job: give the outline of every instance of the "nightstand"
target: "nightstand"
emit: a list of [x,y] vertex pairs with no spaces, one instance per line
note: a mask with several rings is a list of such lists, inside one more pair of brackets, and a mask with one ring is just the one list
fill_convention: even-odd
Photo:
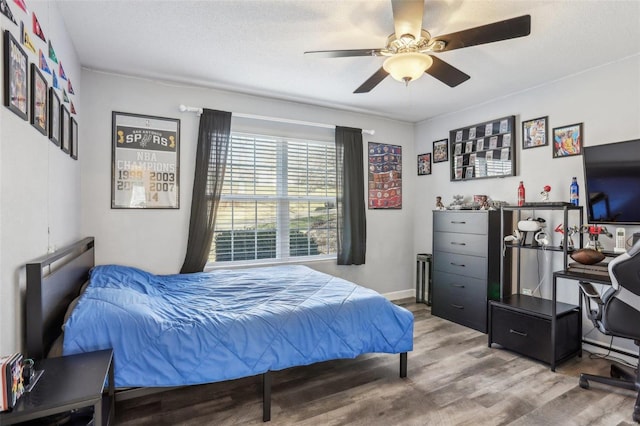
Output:
[[[98,426],[106,426],[114,420],[115,412],[113,355],[111,349],[55,358],[44,359],[35,363],[36,370],[44,370],[43,374],[32,390],[22,396],[14,408],[9,412],[0,413],[0,424],[7,425],[23,422],[81,408],[94,406],[94,418],[93,425]],[[103,396],[106,379],[108,378],[108,393]]]

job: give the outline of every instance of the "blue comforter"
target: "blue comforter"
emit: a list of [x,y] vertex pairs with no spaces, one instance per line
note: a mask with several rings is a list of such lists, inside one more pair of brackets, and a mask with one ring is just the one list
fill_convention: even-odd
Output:
[[332,359],[353,358],[361,354],[373,352],[398,353],[410,351],[413,347],[413,314],[395,305],[374,291],[303,266],[284,266],[178,275],[154,275],[136,268],[108,265],[92,269],[90,283],[64,326],[64,355],[103,349],[114,348],[116,387],[189,385],[239,378]]

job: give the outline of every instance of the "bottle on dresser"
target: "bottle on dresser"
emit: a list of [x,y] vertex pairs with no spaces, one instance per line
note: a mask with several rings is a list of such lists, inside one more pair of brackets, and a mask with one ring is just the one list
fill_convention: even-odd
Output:
[[570,200],[571,204],[578,206],[579,204],[579,188],[576,177],[572,177],[572,182],[570,186]]
[[523,184],[523,181],[520,181],[517,191],[517,205],[519,206],[523,206],[525,202],[525,188]]

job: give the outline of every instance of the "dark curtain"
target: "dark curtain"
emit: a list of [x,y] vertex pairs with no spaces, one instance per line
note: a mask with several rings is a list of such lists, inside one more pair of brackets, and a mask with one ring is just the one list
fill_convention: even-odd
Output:
[[180,273],[190,273],[203,271],[208,259],[214,230],[215,220],[224,178],[230,135],[231,112],[203,109],[200,119],[197,151],[187,251]]
[[338,222],[337,226],[338,246],[337,263],[340,265],[365,264],[366,243],[366,217],[364,189],[363,145],[361,129],[341,127],[337,126],[335,133],[337,177],[337,214]]

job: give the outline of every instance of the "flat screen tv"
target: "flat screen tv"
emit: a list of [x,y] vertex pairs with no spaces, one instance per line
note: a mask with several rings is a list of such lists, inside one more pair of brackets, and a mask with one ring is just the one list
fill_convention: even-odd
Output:
[[583,151],[583,158],[584,164],[586,204],[589,223],[640,224],[640,139],[594,146],[584,146]]

